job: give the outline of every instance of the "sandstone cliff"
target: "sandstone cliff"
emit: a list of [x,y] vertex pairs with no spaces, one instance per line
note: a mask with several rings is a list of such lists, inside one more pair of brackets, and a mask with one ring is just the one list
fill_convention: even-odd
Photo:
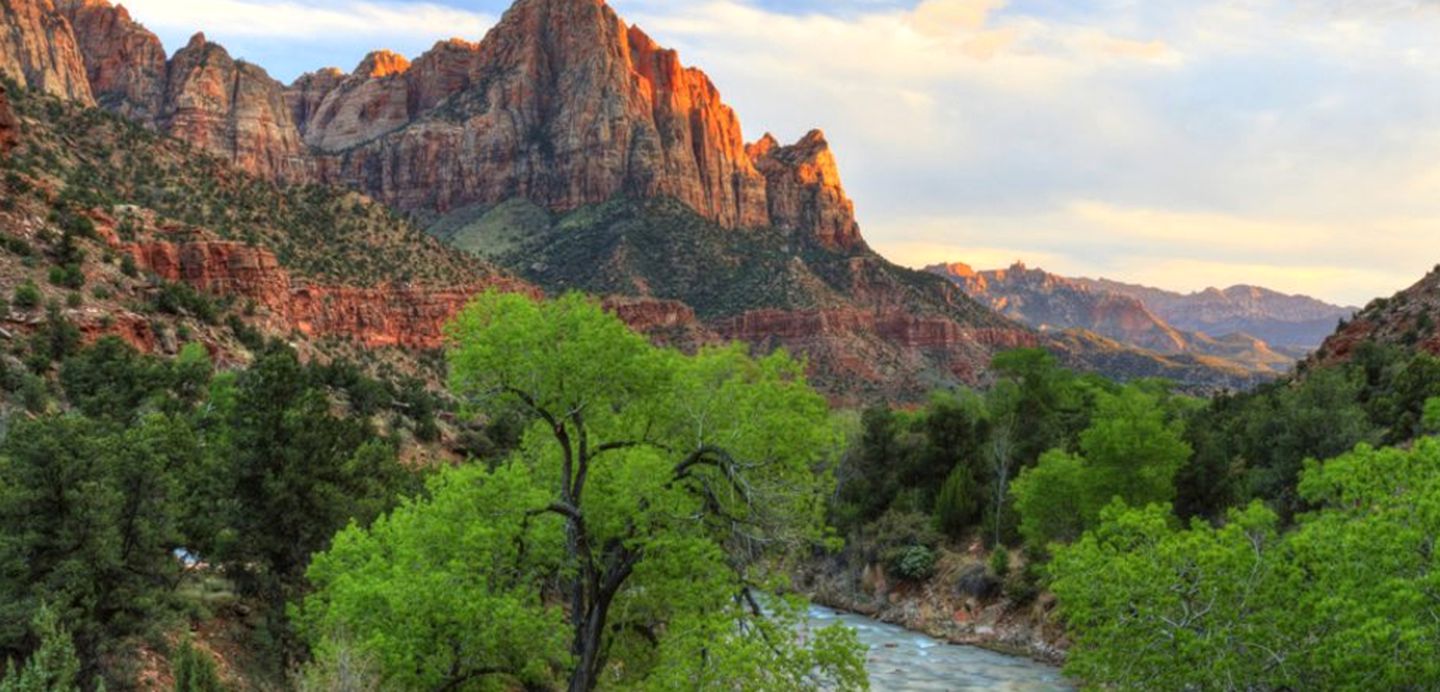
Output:
[[183,239],[163,239],[124,244],[119,249],[135,258],[137,267],[164,280],[182,283],[208,294],[251,301],[260,319],[270,330],[281,333],[298,332],[308,337],[339,337],[370,347],[398,346],[407,348],[436,349],[444,346],[443,326],[475,295],[490,288],[539,295],[523,283],[501,278],[455,287],[388,285],[366,288],[338,285],[319,285],[297,280],[279,264],[274,254],[264,248],[195,236]]
[[158,37],[134,21],[123,6],[112,7],[107,0],[58,0],[56,7],[72,26],[83,56],[90,89],[99,105],[123,115],[146,123],[154,123],[159,116],[164,103],[167,68],[167,55]]
[[89,103],[92,91],[102,105],[223,157],[250,173],[283,180],[336,183],[353,187],[400,209],[434,218],[470,205],[494,205],[520,196],[559,213],[622,196],[637,198],[672,197],[726,228],[774,226],[813,236],[833,247],[854,248],[863,244],[831,150],[817,130],[789,148],[768,139],[747,148],[738,118],[703,72],[683,65],[675,51],[663,48],[639,28],[625,24],[602,0],[519,0],[479,44],[456,39],[441,42],[411,63],[397,54],[378,50],[348,75],[332,69],[307,74],[288,87],[275,83],[260,67],[233,60],[224,49],[198,36],[168,61],[157,37],[107,0],[3,0],[14,9],[4,24],[18,44],[0,52],[25,83]]
[[9,102],[5,86],[0,83],[0,155],[7,154],[19,142],[19,122]]
[[170,61],[163,106],[156,123],[163,132],[230,159],[243,170],[283,180],[304,180],[307,166],[304,149],[285,102],[282,86],[258,66],[233,59],[223,47],[207,41],[203,34],[197,34]]
[[769,215],[773,225],[790,230],[807,230],[826,246],[842,248],[856,248],[864,243],[854,216],[853,204],[844,193],[836,160],[823,133],[814,129],[794,145],[783,147],[768,132],[761,140],[747,148],[748,154],[766,178]]
[[49,0],[0,0],[0,73],[28,88],[90,105],[95,104],[85,70],[85,62],[70,25]]

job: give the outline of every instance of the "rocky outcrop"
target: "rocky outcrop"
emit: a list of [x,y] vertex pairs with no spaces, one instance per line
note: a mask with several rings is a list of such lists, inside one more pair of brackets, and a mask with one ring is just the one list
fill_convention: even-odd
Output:
[[0,73],[29,89],[92,105],[94,101],[85,68],[85,61],[70,25],[49,0],[0,0]]
[[[519,0],[477,47],[444,43],[405,73],[416,121],[405,128],[346,152],[353,140],[330,142],[315,130],[326,126],[324,121],[309,121],[305,135],[308,142],[322,144],[322,179],[358,187],[402,209],[444,212],[470,204],[494,204],[520,195],[559,212],[625,195],[637,197],[671,196],[725,226],[760,226],[768,223],[763,179],[745,153],[739,122],[703,73],[682,67],[673,51],[663,50],[639,30],[628,27],[600,0]],[[357,89],[356,100],[373,98]],[[445,95],[447,87],[465,89]]]
[[346,79],[347,75],[339,69],[334,67],[304,74],[285,89],[284,96],[285,101],[290,110],[292,123],[302,130],[306,129],[310,120],[320,109],[326,98]]
[[0,83],[0,155],[8,154],[19,141],[19,131],[20,127],[18,119],[13,111],[4,85]]
[[1371,343],[1410,349],[1440,356],[1440,264],[1434,271],[1413,286],[1391,297],[1375,300],[1349,320],[1342,322],[1339,327],[1308,360],[1306,364],[1324,366],[1348,361],[1360,346]]
[[57,0],[56,8],[71,24],[83,56],[89,87],[99,105],[125,116],[146,123],[153,123],[160,115],[164,101],[167,67],[166,53],[158,37],[134,21],[123,6],[111,6],[107,0]]
[[213,295],[234,298],[254,304],[258,318],[272,330],[287,333],[295,330],[308,337],[339,337],[370,347],[395,346],[431,350],[444,346],[443,326],[475,295],[490,288],[539,295],[532,287],[505,277],[462,287],[431,287],[388,285],[369,288],[309,284],[293,279],[270,251],[241,243],[200,239],[180,240],[154,240],[124,245],[123,249],[135,258],[137,267],[164,280],[181,283]]
[[[334,85],[319,102],[313,111],[304,114],[304,138],[307,145],[325,151],[341,151],[375,139],[410,124],[412,118],[408,86],[404,76],[409,67],[408,61],[393,53],[383,51],[368,55],[351,75]],[[311,78],[309,87],[322,87],[327,78],[323,76],[318,80]]]
[[196,34],[184,48],[177,52],[170,62],[163,108],[156,123],[162,131],[229,159],[238,167],[248,172],[282,180],[305,179],[307,167],[303,146],[285,103],[283,87],[258,66],[233,59],[223,47],[207,41],[203,34]]
[[854,205],[844,192],[835,158],[823,133],[814,129],[796,144],[783,147],[769,134],[747,148],[748,154],[765,177],[767,184],[768,209],[772,225],[789,230],[810,232],[824,245],[836,248],[851,249],[864,244],[854,213]]

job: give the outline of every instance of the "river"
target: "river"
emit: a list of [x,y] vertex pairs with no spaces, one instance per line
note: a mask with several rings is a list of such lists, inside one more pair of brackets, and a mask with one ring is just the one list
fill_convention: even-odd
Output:
[[878,691],[949,692],[963,690],[990,690],[1031,692],[1073,690],[1056,668],[1022,658],[1000,654],[976,647],[952,645],[929,637],[858,615],[843,613],[813,605],[809,616],[818,624],[828,624],[837,620],[855,629],[862,644],[868,645],[867,663],[872,689]]

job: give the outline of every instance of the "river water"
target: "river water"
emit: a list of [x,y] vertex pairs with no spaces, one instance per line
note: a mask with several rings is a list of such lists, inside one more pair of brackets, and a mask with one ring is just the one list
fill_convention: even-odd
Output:
[[1061,675],[1059,669],[1022,658],[1009,656],[974,647],[953,645],[891,625],[858,615],[842,613],[814,605],[809,616],[821,625],[839,621],[856,630],[861,643],[869,647],[867,663],[872,689],[878,691],[932,692],[936,691],[989,690],[1031,692],[1074,689]]

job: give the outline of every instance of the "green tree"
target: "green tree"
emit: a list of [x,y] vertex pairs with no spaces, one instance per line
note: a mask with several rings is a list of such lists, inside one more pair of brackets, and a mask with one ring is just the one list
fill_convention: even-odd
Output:
[[23,666],[9,673],[4,669],[0,669],[0,692],[79,692],[78,682],[80,665],[71,636],[61,625],[58,614],[52,609],[43,605],[37,609],[32,622],[33,635],[40,641],[39,647],[29,658]]
[[1302,575],[1284,555],[1276,515],[1259,503],[1233,513],[1219,530],[1198,522],[1190,530],[1177,530],[1169,507],[1160,504],[1134,510],[1117,502],[1104,510],[1101,525],[1072,545],[1059,547],[1051,566],[1052,584],[1067,631],[1074,641],[1065,666],[1066,673],[1099,689],[1318,689],[1300,685],[1291,661],[1305,646],[1303,625],[1289,613],[1296,595],[1302,590]]
[[1059,547],[1051,571],[1061,614],[1074,641],[1066,670],[1098,687],[1184,689],[1432,689],[1440,685],[1440,660],[1433,655],[1440,643],[1440,578],[1433,548],[1440,531],[1440,440],[1424,437],[1408,449],[1362,447],[1324,463],[1308,461],[1297,491],[1313,511],[1299,515],[1294,530],[1281,535],[1279,515],[1259,502],[1235,512],[1218,528],[1196,520],[1188,530],[1178,530],[1164,505],[1132,510],[1117,502],[1103,512],[1101,524],[1075,544]]
[[1298,566],[1310,579],[1301,604],[1309,618],[1307,629],[1314,642],[1304,656],[1304,668],[1310,673],[1309,688],[1434,689],[1440,684],[1440,596],[1440,566],[1435,543],[1440,533],[1440,440],[1424,437],[1410,449],[1359,447],[1353,452],[1323,463],[1308,461],[1298,490],[1304,500],[1321,509],[1303,517],[1290,541]]
[[44,418],[16,425],[0,448],[0,595],[0,651],[12,656],[25,654],[27,638],[21,624],[30,620],[40,602],[47,602],[70,623],[86,671],[96,671],[102,654],[119,645],[125,637],[143,632],[168,605],[169,585],[179,569],[170,552],[178,543],[176,490],[171,470],[184,463],[196,447],[186,428],[173,420],[155,416],[126,431],[110,432],[81,417]]
[[1100,393],[1090,426],[1080,435],[1080,448],[1086,464],[1089,505],[1085,510],[1086,519],[1097,518],[1101,508],[1117,497],[1134,506],[1174,500],[1176,472],[1192,455],[1192,448],[1183,438],[1183,422],[1170,417],[1161,398],[1137,386],[1129,386],[1114,394]]
[[1016,509],[1021,518],[1019,529],[1027,544],[1041,550],[1054,541],[1069,542],[1080,537],[1087,525],[1086,514],[1092,503],[1091,495],[1093,486],[1088,477],[1089,470],[1084,460],[1077,456],[1056,450],[1043,456],[1038,465],[1023,472],[1013,484],[1012,492]]
[[945,480],[936,499],[935,508],[935,516],[937,524],[941,531],[951,538],[961,538],[966,530],[974,525],[984,499],[983,490],[975,480],[973,467],[962,462],[957,464]]
[[392,505],[398,491],[406,487],[408,473],[400,466],[389,443],[378,440],[366,422],[334,416],[326,390],[315,386],[293,352],[287,349],[270,352],[233,380],[233,390],[217,392],[211,406],[227,416],[217,423],[226,427],[220,461],[211,468],[216,480],[206,484],[216,506],[221,507],[220,526],[204,532],[214,537],[210,545],[194,546],[227,565],[244,591],[264,598],[273,608],[272,617],[283,615],[283,604],[300,585],[311,554],[325,548],[335,533],[354,519],[367,523]]
[[199,649],[187,638],[181,644],[176,653],[172,664],[175,692],[222,692],[225,688],[221,682],[217,666],[211,657]]
[[[559,674],[577,692],[605,686],[655,688],[744,686],[753,689],[864,685],[863,663],[852,634],[840,629],[821,630],[801,643],[794,635],[805,614],[797,602],[760,596],[782,584],[785,566],[807,555],[823,537],[824,500],[833,486],[827,463],[840,445],[824,400],[805,384],[801,366],[783,354],[753,360],[739,347],[709,350],[693,357],[655,348],[589,299],[574,294],[546,303],[491,293],[477,299],[450,328],[452,389],[480,409],[517,400],[535,417],[520,450],[493,471],[469,467],[443,476],[458,489],[434,491],[434,499],[406,506],[368,532],[352,529],[315,563],[317,591],[303,607],[312,643],[343,631],[380,658],[387,676],[430,675],[456,687],[474,688],[489,674],[524,680]],[[364,617],[364,602],[383,612],[400,612],[403,586],[430,572],[474,581],[489,594],[453,614],[470,633],[458,657],[449,638]],[[441,544],[422,538],[443,525],[476,534],[476,549],[447,564],[430,558]],[[564,605],[534,595],[548,583],[564,594]],[[453,522],[429,518],[452,507],[470,508]],[[412,644],[380,646],[375,638],[407,638]],[[465,492],[489,498],[478,508]],[[491,623],[485,631],[473,633],[476,622]],[[458,659],[464,672],[449,673]]]
[[1183,423],[1171,417],[1161,397],[1140,386],[1130,385],[1113,394],[1100,392],[1090,426],[1080,436],[1081,457],[1055,450],[1044,456],[1038,466],[1028,470],[1017,480],[1012,492],[1021,518],[1020,531],[1031,547],[1042,550],[1052,541],[1072,541],[1099,519],[1101,509],[1116,498],[1132,506],[1171,502],[1175,492],[1174,476],[1191,454],[1191,448],[1183,438]]
[[1440,434],[1440,397],[1436,397],[1427,400],[1424,410],[1423,423],[1424,430],[1429,434]]

